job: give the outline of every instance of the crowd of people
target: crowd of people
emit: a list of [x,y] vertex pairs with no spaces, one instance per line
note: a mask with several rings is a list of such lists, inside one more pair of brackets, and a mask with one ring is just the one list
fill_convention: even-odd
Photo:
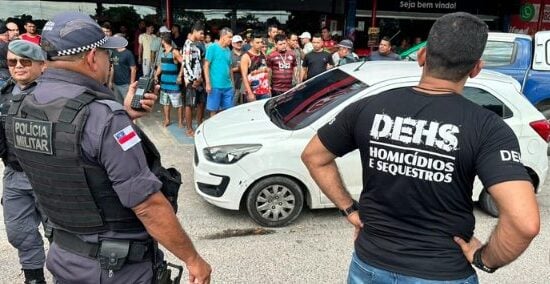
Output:
[[[207,32],[203,23],[194,23],[184,42],[180,25],[174,25],[171,29],[161,26],[156,34],[154,25],[141,21],[138,28],[144,32],[135,34],[134,52],[142,74],[146,77],[150,72],[154,72],[154,79],[161,84],[161,97],[160,102],[163,107],[163,126],[170,125],[170,112],[173,107],[177,110],[179,128],[185,127],[187,136],[193,136],[193,113],[196,113],[196,124],[202,123],[206,110],[212,115],[242,103],[278,96],[298,84],[332,67],[358,61],[358,57],[353,51],[353,42],[347,39],[337,43],[333,40],[327,28],[321,29],[321,33],[312,35],[307,31],[300,34],[286,32],[276,26],[269,26],[265,33],[250,30],[238,35],[228,28],[222,28],[215,37]],[[135,63],[128,60],[121,61],[119,55],[114,55],[114,79],[122,71],[126,85],[135,77],[126,75]],[[379,56],[376,60],[394,59],[395,54],[390,52]],[[113,84],[119,87],[120,82]]]
[[[193,25],[188,33],[184,36],[180,25],[175,24],[170,28],[166,27],[166,19],[158,30],[155,24],[141,20],[138,25],[132,38],[126,26],[121,25],[115,34],[110,21],[102,22],[101,27],[106,36],[123,37],[130,42],[129,46],[111,51],[112,71],[109,78],[108,85],[115,93],[117,100],[123,101],[131,83],[141,76],[151,76],[154,81],[161,85],[160,102],[162,106],[163,120],[162,124],[166,127],[171,124],[171,108],[175,109],[178,115],[178,126],[185,129],[187,136],[194,136],[193,114],[196,114],[196,125],[202,123],[206,111],[212,115],[242,103],[278,96],[296,85],[333,67],[359,61],[359,57],[353,52],[354,44],[349,38],[336,43],[327,27],[322,27],[318,33],[311,34],[308,30],[301,33],[288,33],[274,25],[268,26],[265,32],[249,29],[238,35],[228,28],[223,28],[215,35],[207,32],[203,23],[198,22]],[[6,23],[7,31],[4,41],[8,42],[17,38],[40,44],[40,39],[35,22],[28,20],[24,25],[26,33],[19,35],[19,28],[15,22]],[[399,60],[399,56],[392,52],[389,38],[384,38],[380,41],[379,49],[367,59],[373,60]],[[6,70],[0,75],[0,79],[5,80],[9,77]]]

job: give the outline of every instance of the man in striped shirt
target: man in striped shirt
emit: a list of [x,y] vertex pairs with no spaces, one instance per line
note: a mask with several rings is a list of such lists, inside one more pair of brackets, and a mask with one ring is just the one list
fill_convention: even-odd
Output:
[[154,78],[156,82],[160,83],[160,103],[163,107],[163,124],[166,128],[170,123],[170,105],[177,109],[178,117],[178,125],[181,129],[183,125],[182,94],[179,84],[177,83],[178,75],[178,65],[184,60],[178,50],[172,47],[172,41],[169,34],[162,35],[161,43],[163,47],[163,51],[160,55],[160,66],[155,73],[155,77]]
[[287,51],[287,39],[285,35],[277,35],[275,38],[275,49],[267,58],[267,67],[271,69],[272,95],[273,97],[277,96],[287,91],[291,88],[296,66],[296,57],[295,53],[291,51]]

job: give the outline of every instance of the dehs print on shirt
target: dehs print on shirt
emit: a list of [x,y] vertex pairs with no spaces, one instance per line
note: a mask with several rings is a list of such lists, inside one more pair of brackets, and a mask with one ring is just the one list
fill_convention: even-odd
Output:
[[429,182],[452,183],[455,169],[456,152],[459,148],[457,135],[461,132],[459,126],[449,123],[443,123],[407,117],[396,116],[392,117],[384,113],[375,115],[370,131],[370,141],[368,167],[395,176],[405,176]]

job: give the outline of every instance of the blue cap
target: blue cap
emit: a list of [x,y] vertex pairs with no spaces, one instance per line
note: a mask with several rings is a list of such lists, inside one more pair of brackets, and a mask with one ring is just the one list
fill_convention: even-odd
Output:
[[125,47],[128,43],[126,39],[118,37],[110,37],[106,36],[99,25],[91,18],[85,14],[77,12],[62,12],[46,23],[42,31],[41,45],[49,57],[56,56],[61,56],[72,55],[87,51],[97,47],[108,49],[112,49]]
[[43,61],[46,59],[43,51],[40,46],[34,43],[24,40],[14,40],[9,43],[8,48],[9,51],[17,56],[27,58],[36,61]]

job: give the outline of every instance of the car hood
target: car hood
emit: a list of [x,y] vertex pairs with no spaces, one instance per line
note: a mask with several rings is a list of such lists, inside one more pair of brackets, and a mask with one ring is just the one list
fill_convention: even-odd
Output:
[[202,134],[207,144],[211,146],[246,143],[260,143],[269,142],[270,140],[279,141],[290,136],[292,132],[278,127],[273,123],[267,115],[264,109],[266,100],[244,104],[224,111],[205,121],[203,125]]

